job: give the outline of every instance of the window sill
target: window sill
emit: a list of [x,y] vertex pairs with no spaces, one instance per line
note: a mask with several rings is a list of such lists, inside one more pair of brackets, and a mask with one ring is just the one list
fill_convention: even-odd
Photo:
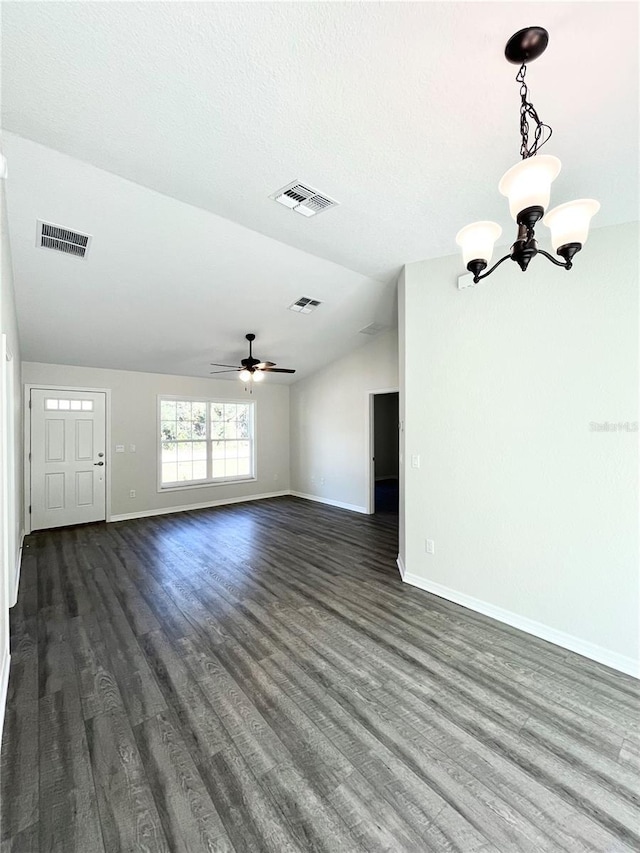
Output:
[[241,477],[209,481],[205,482],[185,484],[181,484],[162,486],[158,487],[157,492],[162,493],[186,490],[200,489],[240,484],[244,483],[257,482],[257,477],[253,476],[249,477]]

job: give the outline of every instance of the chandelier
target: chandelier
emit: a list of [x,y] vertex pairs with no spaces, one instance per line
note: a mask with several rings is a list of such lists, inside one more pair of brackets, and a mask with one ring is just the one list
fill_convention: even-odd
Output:
[[[541,121],[531,101],[525,79],[527,64],[540,56],[548,45],[548,33],[543,27],[529,27],[519,31],[510,38],[505,49],[505,57],[511,63],[521,65],[515,80],[520,84],[520,110],[521,160],[504,174],[498,186],[499,192],[508,198],[510,213],[517,225],[517,236],[509,252],[485,272],[492,257],[495,243],[503,231],[496,222],[484,221],[472,223],[457,233],[456,241],[462,248],[463,260],[475,283],[488,276],[507,259],[514,260],[524,272],[533,258],[539,253],[556,265],[568,270],[572,268],[573,258],[586,242],[591,218],[600,208],[599,202],[591,199],[582,199],[562,204],[545,213],[550,199],[551,184],[560,172],[561,162],[556,156],[537,154],[552,135],[552,129]],[[561,260],[537,246],[535,228],[540,219],[550,229],[552,247]],[[533,127],[532,140],[528,139],[531,132],[530,122]]]

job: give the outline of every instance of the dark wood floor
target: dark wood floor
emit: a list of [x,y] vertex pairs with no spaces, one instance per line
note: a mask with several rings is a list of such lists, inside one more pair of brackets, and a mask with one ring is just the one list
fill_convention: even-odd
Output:
[[12,614],[12,668],[2,756],[2,852],[187,851],[274,851],[465,851],[627,851],[640,849],[640,724],[638,682],[401,583],[395,565],[397,533],[393,514],[365,517],[288,497],[171,516],[50,531],[27,537],[19,602]]

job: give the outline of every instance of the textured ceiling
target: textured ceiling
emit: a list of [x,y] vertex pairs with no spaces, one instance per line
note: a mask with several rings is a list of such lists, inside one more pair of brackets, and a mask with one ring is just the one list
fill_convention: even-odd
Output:
[[[391,279],[403,263],[455,252],[454,233],[469,220],[492,218],[509,228],[507,206],[496,187],[501,174],[518,160],[518,87],[502,53],[506,39],[516,30],[535,22],[550,30],[550,48],[528,71],[534,104],[555,135],[547,150],[563,160],[563,170],[554,187],[552,203],[586,196],[599,198],[603,207],[594,225],[612,224],[637,218],[638,82],[638,11],[636,3],[91,3],[3,3],[3,127],[21,135],[382,281]],[[306,181],[343,203],[338,208],[309,220],[277,206],[267,195],[293,179]]]
[[[256,332],[254,355],[297,371],[294,377],[271,374],[267,382],[288,382],[302,377],[372,339],[358,332],[369,323],[395,323],[395,288],[291,247],[211,213],[157,193],[92,166],[13,135],[5,134],[4,147],[9,165],[7,193],[11,246],[16,282],[16,296],[23,356],[27,360],[208,377],[213,361],[235,364],[247,354],[246,332]],[[35,246],[37,218],[91,234],[93,239],[85,260]],[[307,316],[286,309],[301,296],[316,298],[323,304]]]
[[[553,188],[552,203],[591,195],[603,203],[595,226],[634,220],[638,215],[638,9],[635,3],[181,3],[2,2],[2,118],[9,169],[8,202],[19,317],[26,359],[204,375],[209,361],[235,359],[244,354],[244,333],[258,333],[257,354],[305,375],[367,340],[357,330],[370,322],[393,323],[395,275],[404,263],[455,252],[455,232],[469,221],[488,218],[500,222],[510,243],[512,224],[496,183],[518,159],[518,86],[502,52],[507,37],[524,26],[537,23],[550,29],[550,48],[527,72],[533,103],[555,132],[547,151],[560,157],[564,167]],[[35,248],[35,221],[38,217],[95,235],[90,255],[84,262]],[[340,206],[308,220],[274,203],[268,195],[296,178],[341,201]],[[323,299],[323,307],[307,318],[285,311],[286,305],[302,295]]]

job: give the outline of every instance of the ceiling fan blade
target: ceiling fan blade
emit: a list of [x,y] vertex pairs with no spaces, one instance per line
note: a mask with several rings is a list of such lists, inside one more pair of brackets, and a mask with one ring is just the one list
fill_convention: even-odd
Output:
[[242,369],[237,367],[237,365],[233,365],[217,363],[210,363],[211,366],[213,366],[231,368]]
[[276,363],[265,361],[266,362],[261,362],[254,366],[257,368],[260,369],[264,369],[268,367],[274,367]]
[[230,372],[237,372],[242,368],[232,368],[230,369],[214,371],[210,372],[210,376],[211,375]]
[[292,374],[296,372],[295,369],[285,369],[274,367],[268,367],[264,368],[263,367],[261,372],[270,372],[281,373]]

